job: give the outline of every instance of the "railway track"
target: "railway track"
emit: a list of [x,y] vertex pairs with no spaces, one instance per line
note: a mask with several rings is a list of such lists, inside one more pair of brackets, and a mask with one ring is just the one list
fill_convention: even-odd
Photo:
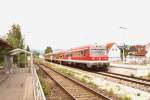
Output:
[[94,90],[88,87],[82,83],[71,78],[64,75],[59,72],[44,65],[38,65],[50,78],[56,82],[59,86],[65,90],[67,94],[71,96],[73,100],[111,100],[111,99],[98,92],[97,92]]
[[48,85],[45,87],[49,90],[46,91],[48,91],[46,95],[46,100],[72,100],[72,97],[71,99],[70,95],[67,94],[66,91],[64,91],[60,86],[59,88],[58,84],[55,84],[57,83],[50,78],[49,77],[42,69],[38,68],[37,67],[37,72],[39,77],[40,77],[41,82],[45,82],[43,83]]
[[131,82],[142,85],[149,86],[150,86],[150,80],[138,78],[137,77],[133,77],[125,75],[115,73],[107,72],[98,72],[98,74],[111,77],[118,79],[123,80],[130,82]]
[[[150,92],[150,80],[146,79],[144,79],[136,77],[124,75],[115,73],[107,72],[90,72],[86,70],[82,70],[83,71],[90,73],[92,73],[96,75],[101,75],[100,78],[102,76],[104,79],[114,81],[112,82],[116,82],[124,85],[130,86],[134,88],[135,88],[148,92]],[[81,70],[81,69],[74,68],[70,67],[73,69]]]
[[142,81],[150,82],[150,80],[148,79],[141,78],[132,76],[120,74],[111,72],[107,72],[107,73],[115,75],[117,75],[129,78],[136,79]]
[[99,72],[95,74],[101,75],[105,77],[105,76],[108,77],[112,78],[112,81],[114,78],[117,82],[117,79],[119,83],[124,84],[130,86],[134,88],[137,88],[144,91],[149,92],[150,92],[150,80],[138,78],[137,77],[133,77],[125,75],[115,73],[107,72]]

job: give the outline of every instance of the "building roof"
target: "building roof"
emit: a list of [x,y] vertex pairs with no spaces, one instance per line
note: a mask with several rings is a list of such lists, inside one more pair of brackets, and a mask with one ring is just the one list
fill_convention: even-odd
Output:
[[115,43],[108,43],[107,45],[106,43],[107,52],[109,52],[109,51]]
[[133,53],[129,52],[129,55],[140,56],[145,56],[146,54],[146,52],[145,51],[142,51],[138,52],[131,52]]
[[134,45],[130,47],[129,51],[129,55],[140,56],[145,56],[146,54],[146,50],[144,45]]
[[147,52],[150,47],[150,43],[149,43],[145,45],[146,49]]

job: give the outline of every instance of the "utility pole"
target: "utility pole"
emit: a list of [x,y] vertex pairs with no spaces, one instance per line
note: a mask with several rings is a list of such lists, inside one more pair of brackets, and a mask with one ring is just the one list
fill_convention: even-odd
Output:
[[[123,64],[125,61],[125,42],[123,38],[123,57],[122,55],[123,59]],[[118,27],[123,30],[127,30],[129,28],[125,27]],[[122,33],[123,37],[125,36],[123,35]]]

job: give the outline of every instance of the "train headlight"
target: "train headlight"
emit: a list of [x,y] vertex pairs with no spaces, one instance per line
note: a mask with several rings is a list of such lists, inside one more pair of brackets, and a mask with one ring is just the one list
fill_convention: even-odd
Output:
[[92,56],[92,60],[95,60],[94,56],[93,58]]

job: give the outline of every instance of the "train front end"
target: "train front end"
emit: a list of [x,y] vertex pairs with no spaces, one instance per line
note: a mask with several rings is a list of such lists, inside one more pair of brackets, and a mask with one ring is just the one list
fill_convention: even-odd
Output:
[[99,70],[97,69],[103,70],[107,70],[107,68],[109,65],[108,57],[106,47],[101,45],[92,45],[94,46],[90,46],[90,56],[89,54],[90,59],[89,64],[88,62],[87,67],[92,67],[92,69],[94,69]]

